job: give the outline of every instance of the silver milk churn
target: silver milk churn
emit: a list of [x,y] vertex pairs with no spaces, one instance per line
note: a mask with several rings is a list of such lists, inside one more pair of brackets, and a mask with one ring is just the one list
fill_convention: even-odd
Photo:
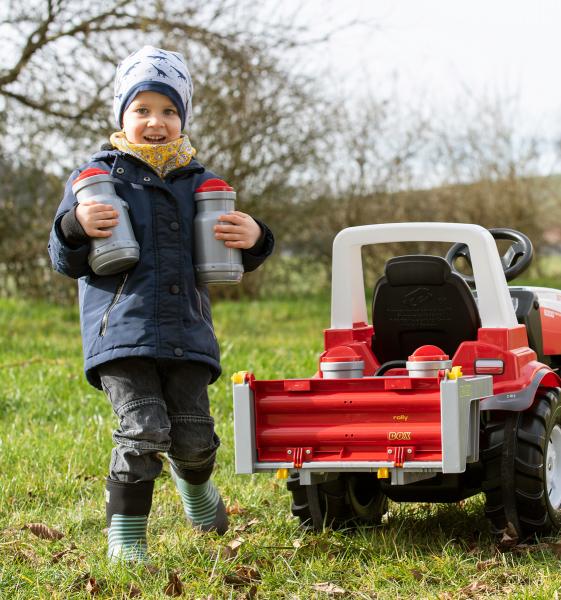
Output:
[[240,249],[226,247],[223,240],[215,239],[214,227],[219,221],[219,217],[235,209],[236,192],[227,183],[219,179],[209,179],[195,190],[196,215],[194,221],[194,263],[196,279],[199,284],[234,284],[240,282],[244,272],[241,253]]
[[108,172],[97,168],[90,168],[81,173],[73,183],[72,188],[78,202],[91,201],[111,205],[118,213],[118,224],[111,229],[112,236],[105,238],[92,238],[90,252],[88,258],[89,265],[97,275],[111,275],[128,269],[138,262],[140,253],[139,245],[134,234],[128,213],[128,204],[117,195],[114,184],[119,181],[111,176]]

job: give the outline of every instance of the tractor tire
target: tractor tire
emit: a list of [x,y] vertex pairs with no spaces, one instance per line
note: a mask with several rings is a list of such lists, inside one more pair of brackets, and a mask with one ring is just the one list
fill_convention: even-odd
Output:
[[291,510],[293,515],[299,518],[302,526],[320,531],[325,527],[339,528],[362,524],[379,524],[387,509],[387,499],[381,490],[375,474],[371,473],[340,473],[336,478],[322,483],[310,485],[301,485],[299,475],[291,475],[287,482],[287,489],[292,493],[292,501]]
[[561,406],[558,390],[539,391],[531,407],[523,412],[496,413],[490,412],[488,420],[484,423],[482,440],[483,444],[482,459],[484,466],[483,490],[486,496],[485,513],[490,522],[493,533],[500,534],[511,523],[520,538],[547,533],[561,528]]

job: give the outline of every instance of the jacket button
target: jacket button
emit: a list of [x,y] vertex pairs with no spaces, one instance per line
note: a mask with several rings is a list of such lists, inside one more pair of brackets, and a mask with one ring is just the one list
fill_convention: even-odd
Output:
[[177,347],[177,348],[174,349],[174,355],[178,357],[179,357],[183,356],[183,351],[182,349]]
[[125,169],[121,167],[118,167],[116,170],[117,173],[119,174],[123,174],[125,171]]
[[180,290],[179,286],[175,284],[170,286],[170,293],[175,295],[178,294],[179,294]]
[[173,231],[178,231],[179,229],[179,223],[176,222],[172,222],[170,225],[170,229]]

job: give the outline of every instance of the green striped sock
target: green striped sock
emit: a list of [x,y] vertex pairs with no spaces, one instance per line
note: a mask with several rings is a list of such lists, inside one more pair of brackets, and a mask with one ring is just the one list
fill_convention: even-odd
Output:
[[194,526],[204,531],[216,531],[220,534],[226,533],[228,526],[228,521],[225,508],[219,493],[211,481],[209,480],[201,484],[192,484],[184,480],[175,474],[172,468],[172,474],[181,497],[185,513]]
[[136,516],[129,515],[113,514],[111,519],[111,523],[108,534],[108,558],[114,561],[119,560],[123,560],[127,562],[145,562],[147,557],[147,545],[146,534],[148,517],[146,515]]

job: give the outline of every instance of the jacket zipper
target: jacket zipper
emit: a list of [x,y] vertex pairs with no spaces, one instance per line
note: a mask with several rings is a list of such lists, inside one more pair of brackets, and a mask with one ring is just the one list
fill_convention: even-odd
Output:
[[122,277],[111,302],[106,310],[103,315],[100,328],[99,334],[102,338],[106,333],[108,325],[110,312],[111,312],[120,299],[125,285],[128,278],[128,273],[125,273]]
[[216,340],[216,336],[213,328],[211,324],[205,317],[202,306],[202,299],[200,293],[196,287],[194,287],[197,296],[199,308],[199,311],[202,318],[205,323],[209,328],[215,340]]

